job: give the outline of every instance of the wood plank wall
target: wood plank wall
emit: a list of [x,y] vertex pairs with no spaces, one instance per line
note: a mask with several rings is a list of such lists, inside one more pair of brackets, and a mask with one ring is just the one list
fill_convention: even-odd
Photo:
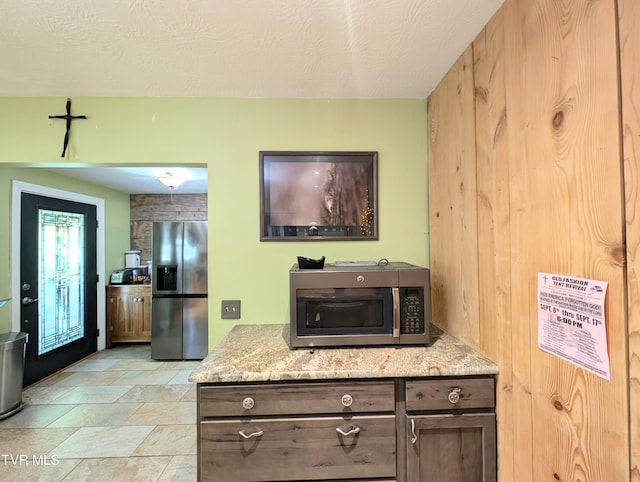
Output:
[[207,194],[182,194],[162,195],[136,194],[130,196],[130,220],[131,250],[141,250],[141,263],[145,264],[152,256],[152,227],[154,221],[206,221],[208,217]]
[[631,481],[640,482],[640,278],[640,199],[639,186],[640,134],[640,87],[638,83],[640,76],[640,3],[636,0],[618,0],[620,51],[623,148],[625,191],[626,244],[628,305],[628,320],[630,413],[631,465]]
[[[630,479],[630,452],[637,462],[638,435],[630,442],[628,335],[638,333],[627,329],[627,290],[624,259],[625,213],[623,181],[637,188],[636,159],[625,163],[625,181],[623,175],[618,64],[616,0],[530,0],[508,0],[434,91],[428,101],[430,244],[434,322],[494,359],[500,366],[497,397],[499,481],[624,481]],[[549,272],[608,281],[606,316],[611,375],[610,382],[538,349],[537,342],[537,272]],[[633,78],[639,78],[637,63],[629,74],[629,90]],[[635,134],[627,141],[638,143],[637,100]],[[638,340],[630,358],[637,363]]]

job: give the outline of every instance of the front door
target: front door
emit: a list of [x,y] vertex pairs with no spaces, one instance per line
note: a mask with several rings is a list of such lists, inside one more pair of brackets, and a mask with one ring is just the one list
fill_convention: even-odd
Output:
[[92,205],[24,193],[21,202],[21,258],[20,262],[21,330],[28,333],[24,372],[24,387],[31,384],[67,366],[96,351],[97,347],[97,312],[96,207]]

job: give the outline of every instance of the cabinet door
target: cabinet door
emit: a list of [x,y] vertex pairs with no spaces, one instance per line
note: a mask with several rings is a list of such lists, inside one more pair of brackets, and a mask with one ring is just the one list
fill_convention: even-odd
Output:
[[127,341],[135,338],[135,334],[137,322],[137,305],[136,298],[132,296],[125,289],[124,291],[112,290],[108,301],[112,311],[110,331],[111,329],[111,340],[114,342],[123,341]]
[[408,480],[424,482],[496,482],[497,475],[495,414],[467,414],[461,415],[439,414],[437,415],[408,416],[407,468]]
[[138,339],[150,341],[151,339],[151,290],[149,286],[149,290],[144,290],[140,293],[138,306],[139,310],[138,314],[139,318],[139,330],[137,334]]
[[107,287],[107,314],[108,348],[112,342],[127,342],[150,341],[151,337],[151,290],[149,286],[128,285],[128,286]]
[[209,421],[200,422],[200,472],[202,481],[231,482],[260,481],[339,480],[365,478],[394,478],[396,473],[396,452],[395,419],[393,415],[379,416],[355,416],[347,418],[335,417]]

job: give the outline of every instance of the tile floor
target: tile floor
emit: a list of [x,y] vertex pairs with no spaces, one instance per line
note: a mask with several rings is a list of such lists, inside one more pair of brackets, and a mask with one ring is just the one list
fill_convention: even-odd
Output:
[[23,390],[24,410],[0,422],[0,481],[144,481],[180,481],[191,482],[196,480],[196,385],[188,382],[188,377],[199,361],[157,361],[150,359],[150,345],[117,345],[113,349],[101,351]]

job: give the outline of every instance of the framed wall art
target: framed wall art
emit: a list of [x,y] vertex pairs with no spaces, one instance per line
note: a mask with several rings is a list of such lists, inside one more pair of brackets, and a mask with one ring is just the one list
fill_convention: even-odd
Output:
[[260,175],[260,241],[343,240],[378,240],[377,173],[377,152],[311,152],[289,151],[259,151]]

